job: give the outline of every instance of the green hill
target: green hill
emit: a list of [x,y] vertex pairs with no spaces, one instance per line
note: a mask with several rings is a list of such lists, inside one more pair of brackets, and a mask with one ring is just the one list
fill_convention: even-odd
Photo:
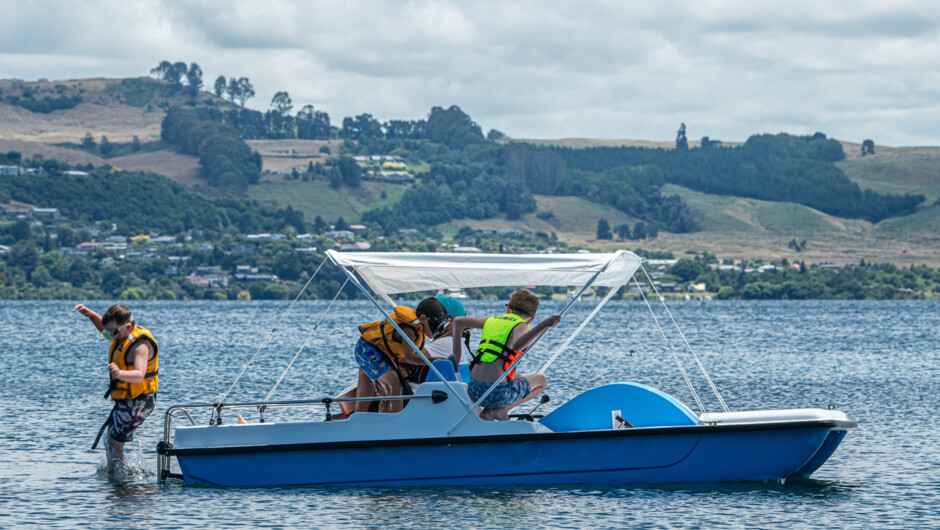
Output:
[[[612,207],[571,196],[534,195],[537,210],[512,221],[503,216],[482,220],[461,219],[444,226],[445,232],[463,226],[478,228],[516,228],[533,232],[556,233],[561,241],[594,248],[637,247],[672,250],[678,253],[707,250],[723,257],[784,257],[814,261],[854,262],[859,259],[940,265],[940,207],[933,206],[940,196],[940,147],[876,147],[876,155],[860,156],[860,144],[842,142],[846,157],[835,165],[865,191],[922,194],[928,199],[911,215],[890,218],[878,223],[836,217],[796,204],[707,194],[668,184],[661,193],[682,196],[699,218],[701,230],[684,235],[660,231],[658,239],[640,242],[595,241],[597,221],[605,218],[612,227],[641,221]],[[0,152],[15,151],[27,157],[39,154],[73,164],[111,165],[123,169],[157,172],[189,187],[206,187],[198,175],[198,158],[168,149],[105,159],[85,151],[55,145],[76,142],[87,132],[97,139],[105,135],[113,142],[128,142],[136,135],[142,143],[160,139],[160,124],[169,106],[229,107],[233,105],[204,91],[190,97],[164,82],[148,78],[28,82],[0,81]],[[329,224],[341,216],[348,222],[359,221],[366,211],[395,206],[407,186],[365,181],[359,189],[332,188],[322,176],[314,181],[286,181],[276,172],[323,161],[338,154],[343,140],[291,140],[250,140],[251,149],[259,151],[264,161],[260,183],[247,188],[247,196],[278,207],[290,206],[304,213],[307,222],[319,215]],[[564,140],[531,140],[534,144],[588,147],[620,145],[670,147],[670,141],[568,139]],[[791,240],[807,240],[806,250],[797,254],[786,245]]]
[[876,147],[876,155],[860,156],[860,144],[842,143],[848,158],[835,164],[842,169],[848,177],[864,189],[869,189],[880,192],[923,194],[927,199],[924,206],[928,206],[940,198],[940,147]]
[[[404,192],[405,186],[372,182],[363,182],[359,190],[352,190],[348,188],[334,189],[324,179],[307,182],[263,182],[257,185],[249,186],[247,193],[249,197],[262,203],[281,207],[290,206],[303,213],[307,221],[313,221],[319,214],[326,223],[331,223],[341,217],[348,223],[359,222],[364,211],[390,206],[399,200]],[[386,198],[380,197],[384,190]]]

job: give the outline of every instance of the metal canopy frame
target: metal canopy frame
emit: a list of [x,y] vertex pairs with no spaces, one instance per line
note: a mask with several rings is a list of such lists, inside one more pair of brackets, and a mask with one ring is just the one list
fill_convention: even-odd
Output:
[[[451,382],[446,380],[429,359],[422,356],[422,360],[448,388],[455,393],[465,409],[465,413],[447,433],[452,434],[475,410],[518,363],[525,356],[523,352],[504,372],[475,403],[469,403],[460,392],[456,391]],[[420,350],[411,339],[407,337],[395,322],[387,318],[387,314],[369,291],[364,284],[365,280],[361,280],[350,270],[345,266],[337,262],[332,253],[328,253],[331,261],[343,270],[350,282],[354,284],[373,304],[380,312],[382,317],[389,321],[392,325],[416,352]],[[625,251],[619,250],[599,269],[595,272],[579,291],[566,305],[559,315],[563,316],[593,283],[603,273],[618,259],[622,257]],[[598,306],[572,334],[572,338],[595,316],[597,312],[611,296],[615,292],[628,282],[628,278],[619,286],[610,288],[611,292],[600,302]],[[531,343],[527,353],[544,334],[544,331]],[[386,295],[382,297],[394,307],[394,302]],[[542,370],[546,370],[547,364]]]

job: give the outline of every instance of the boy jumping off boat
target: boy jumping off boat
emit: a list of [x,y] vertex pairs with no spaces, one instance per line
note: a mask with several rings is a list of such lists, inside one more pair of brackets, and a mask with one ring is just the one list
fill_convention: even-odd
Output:
[[109,473],[124,465],[124,444],[133,439],[133,434],[154,409],[158,382],[158,345],[149,330],[136,325],[130,310],[122,304],[112,305],[102,317],[82,304],[78,304],[72,309],[86,316],[103,336],[110,341],[108,370],[110,377],[110,386],[104,398],[110,397],[115,402],[111,413],[99,432],[92,449],[96,448],[99,439],[107,427],[108,433],[106,448]]
[[[460,317],[454,320],[453,349],[455,356],[461,349],[460,339],[462,331],[469,328],[483,329],[479,347],[470,364],[469,396],[475,402],[483,396],[489,388],[518,357],[523,354],[532,342],[546,330],[559,324],[562,318],[558,315],[550,316],[529,330],[529,324],[533,321],[540,302],[538,297],[524,290],[518,290],[512,294],[504,315],[487,318]],[[480,417],[485,420],[509,420],[509,410],[539,395],[547,386],[547,379],[541,374],[517,376],[514,368],[507,376],[507,380],[499,383],[481,404],[483,408]]]

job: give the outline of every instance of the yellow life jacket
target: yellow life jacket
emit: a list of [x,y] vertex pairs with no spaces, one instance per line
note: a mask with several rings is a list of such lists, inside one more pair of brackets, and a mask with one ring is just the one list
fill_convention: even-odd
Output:
[[[528,330],[528,321],[513,313],[508,313],[504,315],[489,318],[485,320],[478,349],[470,364],[470,370],[478,363],[490,363],[499,360],[503,360],[503,370],[508,369],[512,364],[525,350],[515,351],[509,348],[507,344],[512,331],[520,324],[524,324]],[[512,380],[515,374],[515,368],[508,374],[507,379]]]
[[113,400],[133,399],[143,394],[150,394],[156,392],[158,388],[158,346],[150,331],[137,325],[125,340],[119,345],[117,340],[112,340],[109,350],[109,362],[113,362],[122,370],[134,370],[133,364],[127,365],[125,359],[126,354],[134,343],[142,337],[150,341],[153,347],[153,356],[148,361],[144,379],[139,383],[129,383],[112,378],[113,391],[111,395]]
[[415,331],[416,335],[414,342],[419,349],[424,347],[425,337],[422,325],[414,309],[406,306],[396,306],[393,313],[388,315],[386,319],[361,325],[359,329],[362,339],[384,353],[396,368],[399,360],[405,355],[402,348],[403,338],[394,339],[395,329],[389,322],[393,322],[403,328],[408,327]]

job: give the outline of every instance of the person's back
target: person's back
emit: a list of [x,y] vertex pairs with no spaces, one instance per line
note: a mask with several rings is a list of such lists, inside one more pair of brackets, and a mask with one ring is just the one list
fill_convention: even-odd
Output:
[[[426,338],[440,332],[447,324],[446,314],[442,305],[435,298],[428,298],[420,302],[416,310],[400,305],[383,320],[364,324],[359,328],[360,336],[354,349],[359,371],[356,397],[379,397],[401,395],[406,389],[402,365],[407,364],[415,365],[424,364],[422,357],[428,357],[424,346]],[[380,400],[379,407],[380,412],[399,412],[403,405],[401,400]],[[364,401],[356,403],[355,412],[364,412],[369,410],[373,402]],[[395,323],[410,340],[405,340],[390,322]],[[418,352],[413,349],[411,343],[418,347]]]
[[[533,320],[539,304],[538,297],[524,290],[514,292],[507,306],[506,314],[483,319],[461,318],[455,320],[455,332],[458,336],[464,328],[482,328],[480,344],[470,366],[470,380],[468,384],[468,394],[476,403],[541,333],[560,322],[560,316],[549,317],[530,330],[529,325]],[[547,386],[547,379],[540,374],[517,376],[514,369],[507,374],[507,380],[499,383],[480,405],[484,408],[480,418],[490,420],[506,420],[511,409],[541,393]],[[455,338],[454,349],[459,346]]]

